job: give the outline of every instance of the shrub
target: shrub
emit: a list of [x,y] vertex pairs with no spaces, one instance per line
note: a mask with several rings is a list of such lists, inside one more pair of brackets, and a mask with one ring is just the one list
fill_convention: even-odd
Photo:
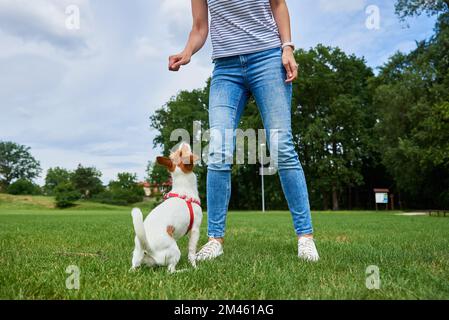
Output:
[[56,168],[51,168],[47,170],[47,173],[45,179],[45,184],[43,188],[45,193],[48,195],[54,195],[55,189],[59,184],[67,183],[71,181],[70,180],[72,176],[72,172],[66,169],[58,167],[54,167]]
[[75,201],[80,200],[81,196],[80,192],[76,190],[72,183],[64,183],[59,185],[55,188],[55,195],[56,207],[61,208],[67,208],[73,206]]
[[137,177],[135,174],[125,173],[118,173],[118,179],[109,183],[108,189],[93,197],[93,200],[99,202],[107,204],[126,206],[127,205],[142,201],[145,194],[143,188],[137,184]]
[[7,193],[14,195],[36,195],[41,194],[41,190],[39,186],[28,180],[24,179],[19,179],[10,185],[7,189]]
[[112,192],[108,190],[97,195],[92,198],[92,201],[98,202],[106,204],[122,206],[126,206],[128,204],[127,201],[118,197]]
[[74,184],[75,189],[79,191],[84,199],[89,199],[98,194],[102,192],[104,189],[101,179],[102,173],[94,167],[84,167],[80,164],[76,170],[70,175],[70,181]]
[[95,196],[92,200],[97,202],[114,205],[125,206],[138,202],[142,201],[144,194],[143,190],[141,188],[137,189],[133,189],[128,190],[118,189],[113,189],[105,191]]

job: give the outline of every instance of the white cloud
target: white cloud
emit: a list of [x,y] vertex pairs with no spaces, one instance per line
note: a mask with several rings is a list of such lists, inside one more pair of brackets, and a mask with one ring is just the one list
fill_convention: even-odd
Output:
[[139,37],[136,41],[136,55],[139,59],[143,59],[160,57],[160,51],[159,49],[154,42],[150,39],[146,37]]
[[[86,37],[89,32],[90,25],[91,13],[88,0],[35,0],[31,1],[23,0],[0,0],[0,29],[24,40],[31,40],[41,42],[47,42],[57,47],[68,50],[81,49],[86,49],[88,45]],[[70,5],[76,5],[80,10],[82,21],[82,27],[78,30],[71,30],[65,26],[68,16],[65,9]]]
[[183,42],[187,40],[188,33],[190,30],[192,25],[191,2],[187,0],[162,0],[160,10],[160,15],[166,22],[168,27],[168,31],[170,36],[170,40],[174,43],[178,44],[179,42]]

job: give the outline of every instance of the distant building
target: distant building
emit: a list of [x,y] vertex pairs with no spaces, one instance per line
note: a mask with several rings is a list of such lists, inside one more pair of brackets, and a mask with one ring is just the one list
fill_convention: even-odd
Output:
[[172,185],[172,181],[170,180],[161,184],[153,183],[153,184],[146,181],[138,183],[140,187],[141,186],[145,192],[145,196],[148,197],[159,195],[169,191]]
[[151,195],[151,187],[150,183],[145,181],[146,182],[141,182],[140,181],[139,186],[143,188],[145,195],[145,197],[150,197]]

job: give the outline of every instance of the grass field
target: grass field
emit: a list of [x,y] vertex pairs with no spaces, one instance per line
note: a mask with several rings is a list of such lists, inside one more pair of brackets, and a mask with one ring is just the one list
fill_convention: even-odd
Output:
[[[296,243],[289,212],[233,212],[229,214],[225,254],[216,261],[201,263],[198,269],[169,276],[164,268],[152,269],[144,268],[134,274],[128,272],[133,244],[133,232],[129,209],[88,203],[64,211],[53,209],[51,199],[43,197],[11,197],[0,194],[0,299],[449,299],[449,218],[397,216],[391,213],[359,212],[313,212],[318,248],[322,258],[320,262],[312,264],[299,261],[296,256]],[[68,265],[77,265],[81,271],[80,290],[69,290],[64,286],[68,276],[65,272]],[[381,283],[379,290],[367,290],[365,269],[371,265],[379,266]],[[190,268],[186,256],[187,239],[182,239],[179,244],[183,255],[178,268]],[[201,244],[206,240],[206,221],[203,221]]]

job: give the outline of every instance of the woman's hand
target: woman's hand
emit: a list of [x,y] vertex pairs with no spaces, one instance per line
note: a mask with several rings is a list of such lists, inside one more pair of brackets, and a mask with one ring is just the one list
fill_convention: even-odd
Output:
[[184,51],[180,53],[169,57],[169,70],[172,71],[179,71],[179,70],[182,65],[186,65],[190,62],[192,54],[191,54],[186,51]]
[[290,83],[294,81],[298,76],[298,66],[294,57],[293,47],[287,46],[283,49],[282,61],[287,73],[287,78],[285,82]]

